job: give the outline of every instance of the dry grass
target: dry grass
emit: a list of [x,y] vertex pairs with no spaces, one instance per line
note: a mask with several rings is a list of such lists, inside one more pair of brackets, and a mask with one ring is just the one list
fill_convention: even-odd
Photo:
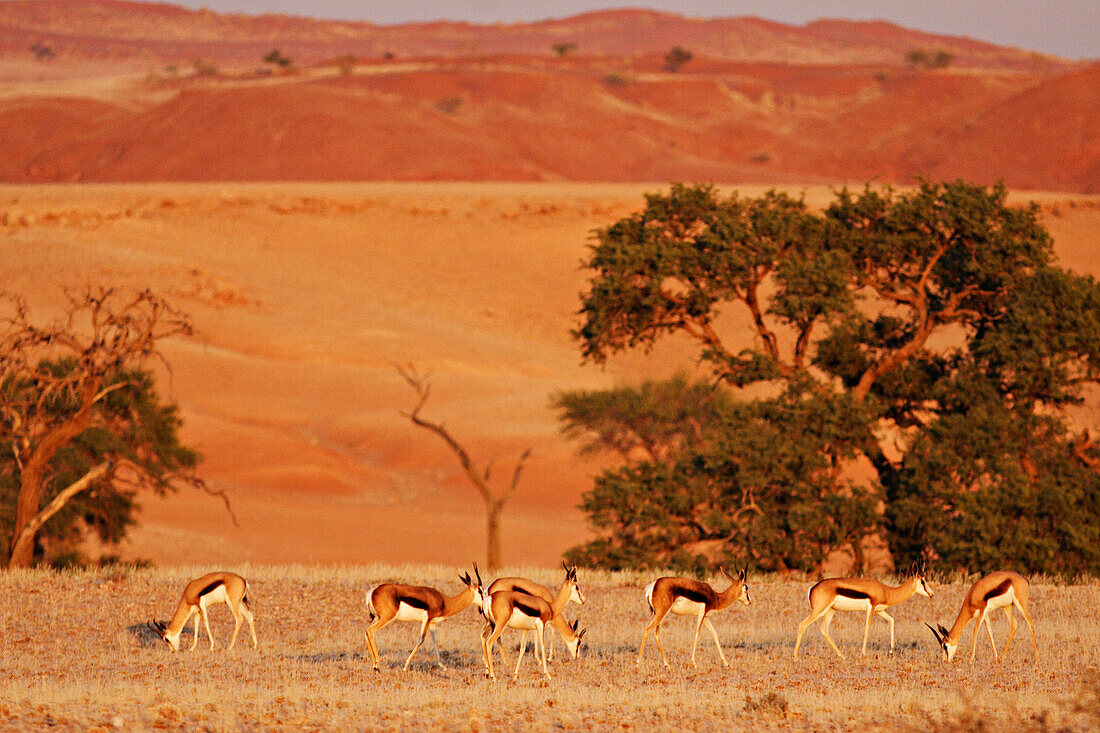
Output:
[[[898,653],[890,658],[885,623],[875,621],[869,657],[858,657],[862,627],[857,614],[838,615],[833,638],[854,657],[846,663],[836,659],[815,630],[807,633],[804,658],[791,659],[795,626],[806,611],[806,583],[755,577],[750,585],[755,604],[720,612],[713,618],[733,666],[721,669],[710,638],[700,638],[697,671],[687,666],[692,624],[681,617],[669,621],[663,638],[674,668],[665,671],[653,647],[638,670],[633,661],[648,611],[640,590],[650,578],[634,574],[581,574],[588,603],[578,612],[589,631],[580,660],[553,662],[553,681],[544,685],[529,656],[517,682],[486,680],[481,667],[477,620],[470,610],[442,625],[439,634],[447,670],[435,670],[429,643],[405,674],[400,667],[415,638],[414,625],[402,624],[379,633],[384,672],[372,673],[363,642],[363,591],[374,582],[397,579],[459,590],[455,569],[429,566],[322,568],[238,567],[250,582],[261,647],[209,652],[204,635],[196,652],[169,653],[143,624],[150,616],[170,616],[184,582],[205,568],[10,573],[0,576],[3,679],[0,683],[0,728],[252,730],[353,729],[547,730],[558,729],[816,729],[995,730],[1011,726],[1026,730],[1095,730],[1100,723],[1100,617],[1100,586],[1035,584],[1031,600],[1041,647],[1035,664],[1025,626],[1006,662],[995,666],[984,643],[974,664],[967,663],[969,637],[955,665],[943,665],[922,620],[950,623],[965,590],[964,584],[938,585],[935,599],[915,598],[896,610]],[[211,624],[220,643],[227,643],[231,629],[227,608],[214,607]],[[558,581],[554,570],[519,570],[546,582]],[[1003,617],[997,620],[998,644],[1005,636]]]

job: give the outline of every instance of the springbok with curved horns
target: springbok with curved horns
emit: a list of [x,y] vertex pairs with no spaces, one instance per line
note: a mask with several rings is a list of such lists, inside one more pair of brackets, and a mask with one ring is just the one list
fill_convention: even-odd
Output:
[[681,577],[663,577],[646,586],[645,594],[653,615],[643,634],[636,663],[640,665],[648,635],[653,631],[665,668],[669,667],[661,641],[661,624],[669,613],[692,616],[697,618],[691,653],[691,665],[696,668],[695,654],[700,630],[704,623],[712,635],[724,666],[729,667],[714,627],[707,616],[712,611],[721,610],[738,601],[745,605],[752,603],[747,584],[747,568],[740,571],[736,580],[720,567],[720,571],[732,583],[724,592],[718,593],[707,583]]
[[[938,624],[938,629],[927,624],[940,645],[946,661],[951,662],[958,648],[962,633],[969,622],[976,619],[970,661],[974,661],[980,627],[984,623],[987,629],[995,661],[1000,661],[1006,655],[1018,625],[1012,613],[1013,607],[1017,608],[1029,626],[1036,660],[1038,655],[1036,638],[1032,621],[1027,611],[1029,592],[1029,581],[1014,571],[997,571],[985,576],[974,583],[966,595],[959,613],[950,631]],[[1009,632],[1004,649],[998,657],[989,615],[997,609],[1003,609],[1009,620]]]
[[[550,604],[554,614],[547,626],[549,632],[548,649],[548,661],[553,659],[553,642],[555,629],[565,640],[576,634],[576,624],[570,625],[561,613],[570,602],[583,606],[585,599],[578,582],[576,566],[570,567],[563,562],[562,566],[565,572],[565,578],[560,588],[556,594],[545,586],[525,578],[517,577],[504,577],[494,580],[486,590],[489,595],[501,591],[516,591],[539,597]],[[575,659],[576,653],[571,650],[571,654]]]
[[828,633],[829,628],[836,611],[858,611],[866,614],[862,653],[866,657],[870,623],[873,615],[877,615],[889,622],[890,630],[890,655],[895,651],[894,619],[886,612],[887,608],[900,604],[917,594],[930,598],[934,595],[928,587],[922,572],[917,572],[899,587],[890,587],[876,580],[861,578],[833,578],[822,580],[811,588],[808,594],[812,612],[800,622],[794,652],[796,659],[804,631],[817,620],[821,619],[821,633],[839,657],[845,658]]
[[164,640],[173,651],[179,650],[181,632],[191,616],[195,614],[194,640],[189,650],[195,650],[199,636],[199,619],[201,618],[208,636],[211,650],[216,647],[208,622],[207,607],[212,604],[224,602],[228,605],[234,617],[235,627],[228,650],[233,648],[243,619],[247,620],[253,643],[253,648],[257,647],[257,639],[254,627],[254,618],[249,608],[247,581],[241,576],[230,572],[220,571],[206,574],[189,582],[185,587],[180,601],[170,623],[152,619],[147,625]]
[[480,606],[484,592],[476,562],[473,567],[475,580],[467,573],[459,576],[467,588],[455,596],[447,597],[434,588],[401,584],[383,584],[370,589],[365,595],[371,622],[365,632],[366,641],[374,669],[380,670],[380,656],[373,637],[379,630],[393,621],[416,622],[421,624],[419,640],[406,659],[403,669],[407,670],[410,662],[423,643],[430,630],[432,636],[438,667],[445,669],[440,656],[435,626],[440,622],[462,611],[475,602]]
[[[555,615],[549,603],[539,597],[516,591],[498,591],[482,598],[481,609],[488,623],[481,633],[484,664],[489,677],[495,679],[492,650],[505,628],[514,628],[522,631],[520,649],[513,678],[517,677],[526,647],[526,638],[528,631],[535,631],[535,654],[547,679],[551,678],[547,668],[545,644],[545,627]],[[576,658],[580,642],[586,630],[578,630],[579,621],[574,621],[572,625],[565,624],[560,631],[572,658]]]

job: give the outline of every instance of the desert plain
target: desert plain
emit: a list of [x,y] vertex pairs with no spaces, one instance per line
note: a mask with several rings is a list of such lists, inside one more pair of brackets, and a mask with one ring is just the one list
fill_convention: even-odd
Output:
[[[1100,600],[1100,585],[1066,585],[1035,578],[1030,600],[1038,643],[1037,658],[1023,622],[1003,662],[993,662],[984,630],[974,662],[969,662],[970,628],[954,664],[946,665],[922,621],[951,623],[967,585],[958,578],[932,583],[933,599],[916,597],[891,610],[896,620],[896,651],[891,656],[886,622],[874,619],[866,658],[860,655],[863,624],[860,614],[838,614],[831,633],[847,659],[838,659],[813,627],[807,632],[798,661],[792,658],[796,626],[806,612],[806,583],[750,576],[751,606],[736,605],[711,616],[731,665],[724,669],[706,631],[700,636],[695,668],[690,667],[691,619],[670,618],[662,638],[671,665],[665,670],[651,638],[640,666],[636,664],[638,643],[649,614],[642,591],[650,577],[636,573],[580,572],[585,605],[564,611],[587,629],[578,659],[570,660],[559,642],[545,681],[529,651],[513,681],[515,631],[504,635],[507,663],[497,663],[497,680],[487,679],[481,659],[478,618],[469,609],[441,624],[438,635],[444,669],[436,668],[430,638],[404,672],[401,665],[417,639],[417,624],[395,623],[377,633],[382,670],[373,672],[362,634],[367,622],[362,595],[372,584],[392,580],[429,584],[457,594],[461,586],[452,566],[371,564],[342,567],[238,566],[248,578],[259,646],[253,649],[245,626],[233,651],[225,651],[233,626],[225,605],[211,606],[211,627],[219,648],[211,652],[204,631],[194,652],[190,624],[182,636],[183,651],[174,654],[145,626],[146,619],[168,617],[185,580],[202,571],[200,567],[11,572],[0,577],[3,597],[25,599],[36,611],[11,602],[0,603],[0,623],[4,629],[3,676],[0,680],[0,730],[377,730],[717,730],[1090,731],[1100,726],[1100,630],[1094,610]],[[556,587],[562,572],[528,567],[505,569]],[[1000,613],[994,621],[998,648],[1003,647],[1008,625]]]

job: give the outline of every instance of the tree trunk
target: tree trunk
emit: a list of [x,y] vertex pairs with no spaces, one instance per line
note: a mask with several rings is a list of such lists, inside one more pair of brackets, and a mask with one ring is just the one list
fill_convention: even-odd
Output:
[[72,497],[84,490],[109,471],[112,465],[111,461],[105,461],[92,469],[82,477],[64,489],[43,509],[22,525],[21,530],[13,535],[12,550],[8,565],[9,569],[20,567],[29,567],[33,560],[34,537],[43,524],[64,507]]
[[86,381],[81,388],[81,407],[75,414],[43,437],[35,447],[22,469],[10,550],[8,568],[30,567],[33,561],[33,543],[35,527],[28,540],[20,541],[27,529],[39,514],[45,479],[50,462],[61,448],[87,428],[91,424],[93,406],[103,378],[98,376]]
[[30,567],[33,561],[33,532],[29,541],[18,543],[19,539],[38,513],[43,489],[43,478],[41,473],[24,472],[21,478],[20,488],[17,500],[16,513],[12,536],[8,566],[9,568],[24,567]]
[[496,570],[501,566],[500,522],[503,506],[502,502],[488,502],[486,506],[487,520],[487,558],[486,562],[488,570]]
[[853,552],[854,559],[853,564],[853,573],[856,575],[862,575],[866,570],[866,560],[861,537],[851,539],[851,545]]

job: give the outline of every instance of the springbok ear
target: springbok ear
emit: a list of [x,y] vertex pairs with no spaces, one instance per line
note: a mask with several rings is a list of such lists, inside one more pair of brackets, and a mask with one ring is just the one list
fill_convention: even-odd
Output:
[[469,575],[469,574],[465,572],[458,577],[462,580],[464,584],[469,586],[473,584]]
[[584,636],[587,632],[587,628],[583,628],[585,629],[580,629],[580,631],[576,633],[578,641],[584,637]]
[[941,625],[943,624],[937,624],[941,635],[945,640],[949,636],[949,632],[946,628]]
[[478,567],[477,563],[474,561],[473,566],[474,572],[477,579],[478,585],[482,585],[483,584]]

